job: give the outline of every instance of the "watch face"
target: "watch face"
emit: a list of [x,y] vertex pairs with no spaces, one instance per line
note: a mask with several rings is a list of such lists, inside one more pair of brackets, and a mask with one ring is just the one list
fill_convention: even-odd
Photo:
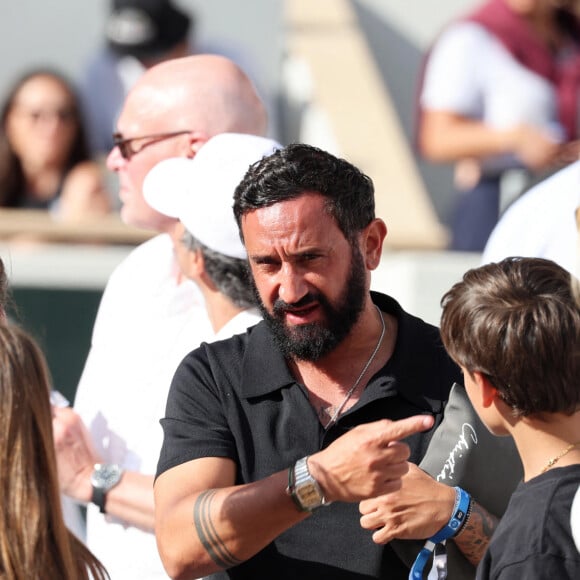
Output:
[[118,465],[110,464],[97,464],[91,478],[91,484],[96,487],[106,490],[108,490],[118,482],[121,476],[122,471]]
[[306,483],[296,487],[295,492],[301,504],[306,507],[311,506],[315,506],[320,505],[322,499],[319,491],[314,483]]

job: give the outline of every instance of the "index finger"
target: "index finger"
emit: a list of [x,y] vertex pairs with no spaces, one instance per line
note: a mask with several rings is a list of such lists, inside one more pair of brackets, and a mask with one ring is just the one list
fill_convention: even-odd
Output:
[[397,441],[405,438],[413,434],[421,432],[430,429],[434,423],[434,418],[430,415],[418,415],[395,421],[384,420],[385,426],[381,437],[385,445],[387,445],[393,441]]

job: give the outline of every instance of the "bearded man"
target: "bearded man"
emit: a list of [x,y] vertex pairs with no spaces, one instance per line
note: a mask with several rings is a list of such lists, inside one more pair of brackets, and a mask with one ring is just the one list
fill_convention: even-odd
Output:
[[408,578],[409,568],[390,547],[373,541],[372,533],[362,526],[358,502],[398,491],[410,472],[423,500],[428,493],[433,510],[419,510],[408,524],[415,538],[428,537],[446,524],[454,508],[455,490],[431,479],[414,465],[422,459],[434,429],[440,424],[451,384],[459,379],[459,371],[441,345],[438,329],[403,311],[395,299],[370,291],[371,272],[378,267],[387,230],[384,221],[375,217],[373,182],[350,163],[308,145],[295,143],[252,165],[234,193],[234,211],[245,246],[255,289],[264,320],[244,334],[197,349],[183,360],[173,380],[163,423],[164,439],[155,485],[157,543],[166,569],[173,578],[192,578],[212,574],[212,578],[253,579],[271,578],[330,579]]

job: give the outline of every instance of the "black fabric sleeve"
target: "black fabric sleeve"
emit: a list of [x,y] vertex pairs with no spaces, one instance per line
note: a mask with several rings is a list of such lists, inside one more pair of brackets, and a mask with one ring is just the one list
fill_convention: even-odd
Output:
[[157,476],[171,468],[194,459],[205,457],[218,457],[235,458],[235,443],[228,427],[223,401],[223,386],[218,383],[224,380],[224,376],[217,376],[208,356],[206,345],[202,346],[186,356],[175,373],[168,396],[165,417],[160,421],[164,434],[163,443],[157,468]]

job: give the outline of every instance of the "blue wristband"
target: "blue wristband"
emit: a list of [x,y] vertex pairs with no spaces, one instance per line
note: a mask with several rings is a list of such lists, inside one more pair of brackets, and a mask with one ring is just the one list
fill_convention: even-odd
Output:
[[457,485],[455,488],[456,494],[455,504],[453,513],[447,525],[429,539],[435,544],[447,539],[452,538],[460,529],[466,518],[471,498],[469,494]]
[[466,521],[471,501],[470,495],[460,487],[455,487],[456,496],[455,503],[452,515],[448,523],[442,529],[427,540],[424,546],[419,553],[411,569],[409,576],[409,580],[422,580],[424,568],[436,545],[456,535]]
[[418,554],[409,574],[409,580],[423,580],[423,571],[426,565],[434,550],[435,544],[429,540],[427,540],[424,546]]

